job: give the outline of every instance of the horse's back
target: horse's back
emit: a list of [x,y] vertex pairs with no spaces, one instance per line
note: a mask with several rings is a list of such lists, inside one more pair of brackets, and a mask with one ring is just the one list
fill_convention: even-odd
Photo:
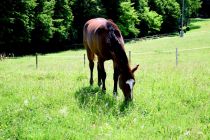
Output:
[[98,28],[102,27],[106,28],[105,27],[107,23],[107,20],[103,18],[94,18],[96,19],[91,19],[86,22],[84,26],[84,30],[89,31],[93,31],[93,32],[97,30]]
[[85,26],[84,24],[83,35],[83,41],[85,48],[89,51],[90,51],[95,54],[99,57],[103,58],[104,59],[111,59],[111,56],[107,47],[107,45],[106,41],[108,33],[107,24],[108,21],[106,19],[102,18],[95,18],[97,19],[92,19],[86,22]]

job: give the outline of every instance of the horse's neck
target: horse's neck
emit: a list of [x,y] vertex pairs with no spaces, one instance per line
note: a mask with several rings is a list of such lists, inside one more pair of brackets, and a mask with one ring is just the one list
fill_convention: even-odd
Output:
[[123,75],[129,75],[127,76],[131,75],[131,69],[129,65],[130,64],[118,64],[119,73]]
[[120,49],[115,52],[115,60],[114,60],[119,70],[120,74],[124,74],[129,75],[131,73],[131,69],[128,62],[128,59],[125,52],[123,48]]
[[[124,43],[122,37],[123,36],[119,37],[118,38],[114,32],[115,29],[111,26],[109,28],[110,32],[110,36],[109,36],[112,47],[112,48],[111,52],[114,60],[117,65],[118,68],[120,73],[122,74],[129,75],[131,74],[131,70],[128,62],[128,59],[125,52],[124,47]],[[119,33],[120,34],[120,31]]]

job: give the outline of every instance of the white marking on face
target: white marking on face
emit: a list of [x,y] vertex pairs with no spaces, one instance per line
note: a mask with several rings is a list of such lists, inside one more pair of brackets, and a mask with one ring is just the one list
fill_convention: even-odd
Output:
[[130,79],[126,81],[126,84],[128,84],[130,88],[131,92],[131,99],[133,95],[132,94],[134,83],[134,79]]
[[128,84],[131,90],[132,90],[134,82],[134,79],[130,79],[126,81],[126,84]]

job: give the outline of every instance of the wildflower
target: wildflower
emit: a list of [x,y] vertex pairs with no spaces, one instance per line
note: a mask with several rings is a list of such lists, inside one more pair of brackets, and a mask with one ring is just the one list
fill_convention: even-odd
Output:
[[189,136],[190,135],[190,131],[189,130],[184,133],[185,136]]
[[59,110],[59,112],[62,116],[66,117],[68,115],[68,111],[67,107],[63,107],[63,108]]
[[27,106],[28,106],[29,102],[28,99],[25,99],[24,101],[24,105]]
[[35,100],[36,98],[33,94],[32,96],[32,100]]
[[51,121],[52,119],[52,118],[48,113],[46,116],[47,120]]

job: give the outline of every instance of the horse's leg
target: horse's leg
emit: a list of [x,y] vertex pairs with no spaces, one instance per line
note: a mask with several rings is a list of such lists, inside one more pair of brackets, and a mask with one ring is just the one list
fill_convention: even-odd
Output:
[[93,62],[94,58],[94,52],[93,54],[89,48],[87,48],[87,56],[89,61],[90,75],[90,85],[93,85],[93,74],[94,64],[94,60]]
[[104,67],[104,61],[100,61],[99,59],[99,66],[101,71],[102,85],[102,90],[106,90],[105,82],[106,78],[106,73]]
[[93,72],[94,64],[93,60],[89,60],[89,64],[90,72],[90,85],[93,85]]
[[114,73],[113,77],[114,81],[114,87],[113,92],[114,96],[117,96],[117,86],[119,74],[119,72],[116,64],[114,64]]
[[101,75],[101,71],[100,66],[98,61],[97,67],[98,73],[98,86],[100,87],[102,83],[101,81],[102,79]]

